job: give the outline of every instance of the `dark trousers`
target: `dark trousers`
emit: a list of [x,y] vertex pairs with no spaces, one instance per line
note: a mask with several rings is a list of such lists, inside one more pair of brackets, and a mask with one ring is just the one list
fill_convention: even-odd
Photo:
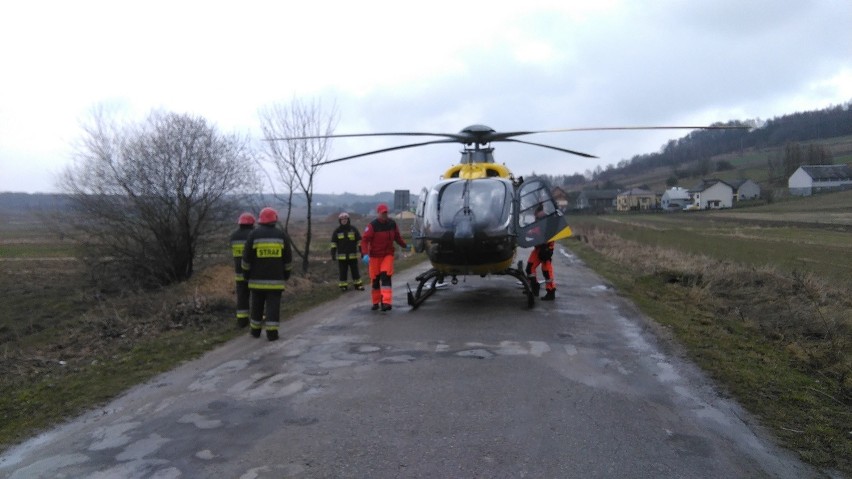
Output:
[[339,269],[339,280],[342,284],[347,281],[347,273],[351,271],[351,276],[353,280],[358,284],[360,284],[360,275],[358,261],[357,259],[351,259],[347,260],[339,260],[337,261]]
[[273,290],[251,289],[251,320],[250,324],[252,329],[262,329],[264,320],[267,331],[275,330],[279,329],[280,309],[282,290]]
[[250,294],[247,281],[236,281],[236,296],[237,300],[236,307],[236,316],[237,320],[247,320],[250,315]]

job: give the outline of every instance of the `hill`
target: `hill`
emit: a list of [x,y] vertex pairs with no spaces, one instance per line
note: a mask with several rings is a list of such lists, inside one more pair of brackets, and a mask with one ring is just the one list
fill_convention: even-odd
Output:
[[636,155],[632,158],[585,174],[565,177],[548,177],[553,184],[569,192],[590,189],[624,189],[634,187],[644,187],[660,192],[670,186],[692,186],[702,179],[712,177],[728,180],[746,178],[757,182],[765,192],[777,187],[781,191],[786,190],[786,178],[798,165],[832,163],[837,164],[852,163],[852,102],[820,110],[787,115],[767,121],[755,120],[731,121],[717,126],[747,126],[751,129],[707,130],[696,130],[678,139],[669,140],[658,152]]

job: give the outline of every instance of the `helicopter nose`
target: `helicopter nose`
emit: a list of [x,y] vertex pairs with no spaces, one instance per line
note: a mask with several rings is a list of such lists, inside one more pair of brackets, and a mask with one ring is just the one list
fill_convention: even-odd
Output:
[[457,219],[454,230],[454,241],[456,249],[463,250],[469,249],[473,245],[474,237],[473,222],[471,216],[465,216]]

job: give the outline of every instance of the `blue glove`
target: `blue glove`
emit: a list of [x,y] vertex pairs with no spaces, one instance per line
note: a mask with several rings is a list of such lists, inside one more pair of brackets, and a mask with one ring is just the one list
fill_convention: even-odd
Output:
[[370,257],[368,256],[370,255],[363,255],[362,258],[362,262],[365,264],[369,264]]

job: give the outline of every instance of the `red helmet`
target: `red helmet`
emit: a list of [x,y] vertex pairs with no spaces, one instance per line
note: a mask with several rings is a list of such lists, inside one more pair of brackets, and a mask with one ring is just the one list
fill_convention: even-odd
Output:
[[383,203],[380,203],[377,207],[377,213],[381,214],[382,213],[387,213],[389,210],[387,204]]
[[259,220],[259,224],[275,224],[278,220],[278,212],[274,209],[269,207],[265,207],[260,211]]
[[246,212],[241,214],[238,220],[238,224],[241,225],[253,225],[255,222],[255,217],[250,213]]

